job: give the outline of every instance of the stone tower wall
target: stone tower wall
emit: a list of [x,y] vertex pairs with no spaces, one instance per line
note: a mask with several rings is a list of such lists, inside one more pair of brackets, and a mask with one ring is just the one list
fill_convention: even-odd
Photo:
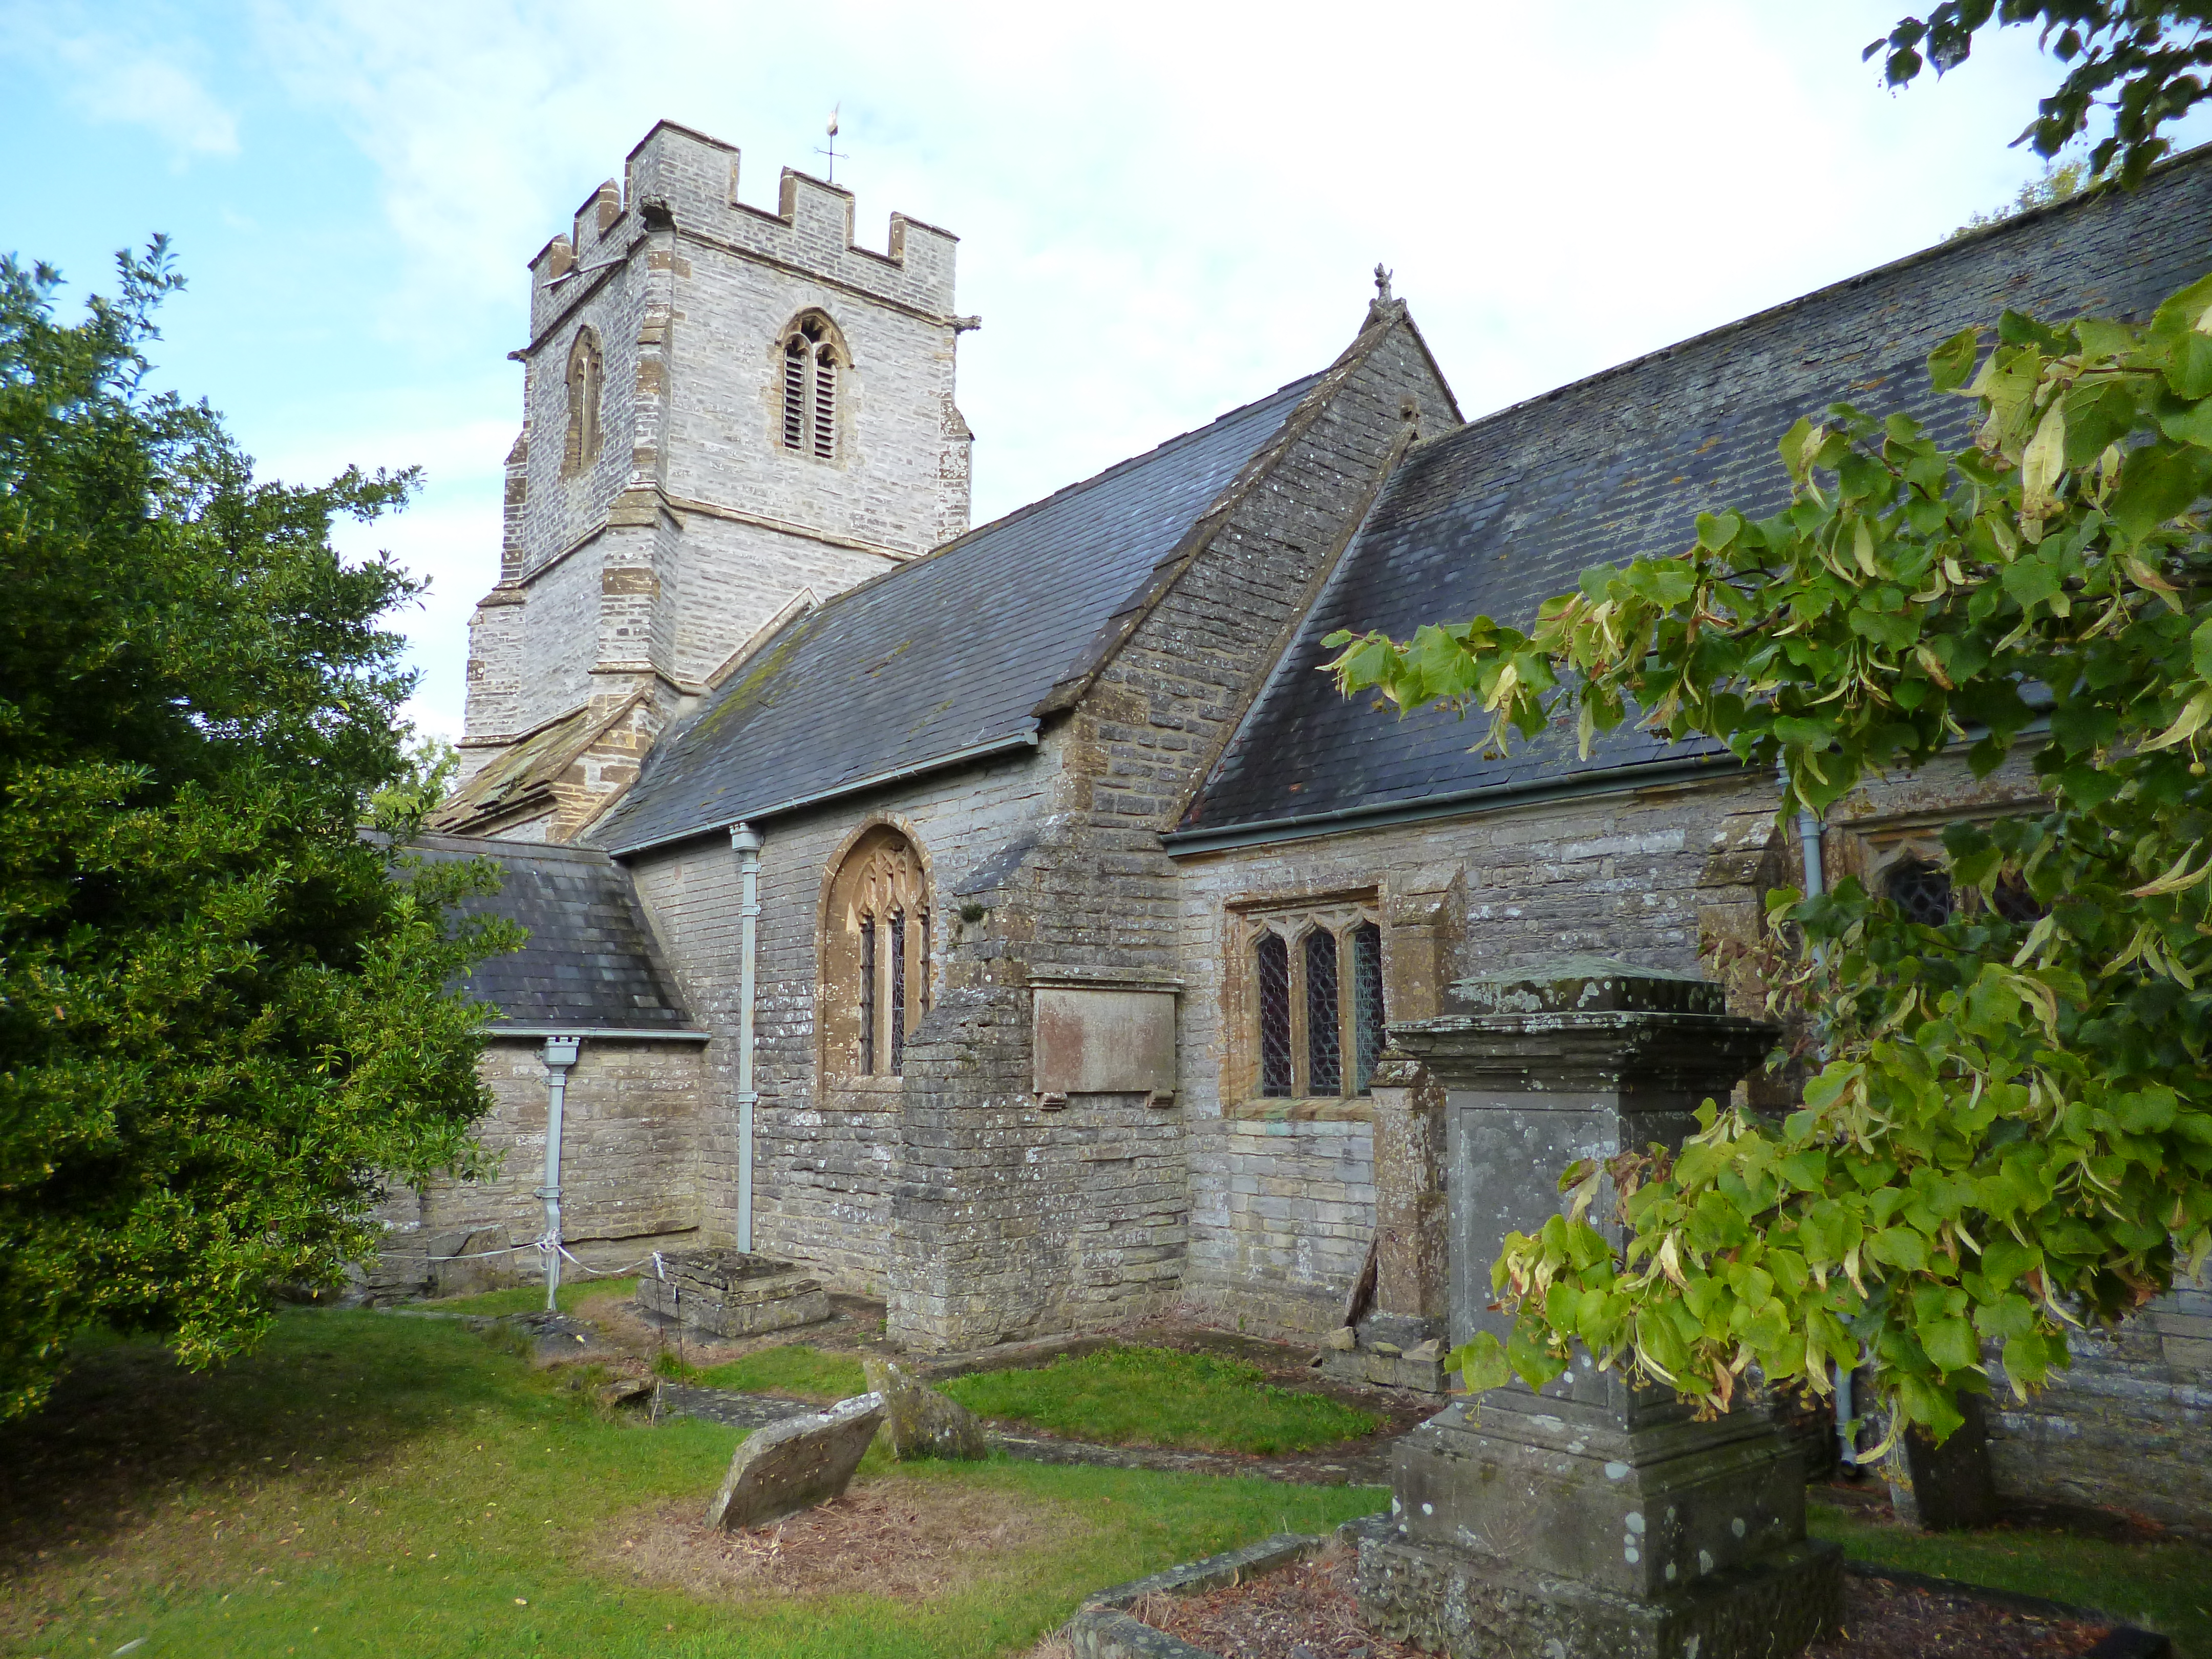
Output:
[[[967,528],[969,437],[953,400],[957,319],[952,316],[955,238],[894,214],[886,253],[854,247],[851,194],[787,170],[774,214],[738,202],[736,149],[664,123],[630,154],[623,181],[603,184],[532,263],[532,338],[525,349],[525,425],[510,458],[501,576],[472,623],[464,779],[517,738],[586,705],[608,710],[647,688],[641,738],[647,744],[678,705],[803,590],[824,599]],[[850,360],[838,374],[838,455],[825,461],[781,447],[779,343],[791,321],[811,308],[831,319]],[[602,367],[599,450],[580,465],[568,449],[569,354],[585,329],[597,337]],[[503,823],[501,834],[562,836],[588,813],[573,810],[542,824]],[[592,769],[579,757],[574,783],[588,795],[626,768]]]

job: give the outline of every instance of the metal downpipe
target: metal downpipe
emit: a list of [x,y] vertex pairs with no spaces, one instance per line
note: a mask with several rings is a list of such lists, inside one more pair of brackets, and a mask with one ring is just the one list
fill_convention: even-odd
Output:
[[753,1195],[755,1116],[757,1097],[754,1083],[755,1014],[758,915],[758,878],[763,836],[746,822],[730,826],[731,841],[738,859],[741,886],[737,1104],[738,1154],[737,1242],[741,1251],[753,1249]]
[[581,1038],[574,1036],[550,1036],[545,1039],[541,1054],[547,1069],[548,1103],[543,1184],[538,1194],[544,1203],[544,1236],[539,1243],[545,1264],[546,1310],[556,1311],[562,1255],[561,1175],[566,1079],[579,1055]]

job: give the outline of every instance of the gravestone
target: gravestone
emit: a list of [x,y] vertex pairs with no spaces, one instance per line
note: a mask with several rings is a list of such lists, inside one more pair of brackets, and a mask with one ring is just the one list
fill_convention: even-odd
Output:
[[871,1357],[863,1359],[863,1369],[870,1389],[884,1398],[887,1428],[894,1455],[901,1461],[930,1458],[975,1461],[988,1456],[988,1447],[981,1423],[967,1407],[917,1379],[893,1362]]
[[[1505,1655],[1565,1659],[1719,1659],[1788,1655],[1840,1626],[1842,1578],[1837,1547],[1805,1540],[1802,1462],[1763,1411],[1750,1405],[1704,1424],[1667,1391],[1632,1386],[1578,1350],[1571,1369],[1537,1394],[1517,1383],[1453,1404],[1399,1443],[1391,1529],[1361,1544],[1358,1598],[1370,1623],[1393,1637],[1464,1659]],[[1772,1045],[1773,1028],[1725,1014],[1722,987],[1600,958],[1569,958],[1520,974],[1457,984],[1459,1012],[1390,1027],[1394,1048],[1424,1063],[1445,1093],[1450,1340],[1456,1346],[1486,1328],[1504,1337],[1510,1321],[1491,1310],[1490,1267],[1507,1231],[1534,1232],[1559,1206],[1557,1176],[1573,1161],[1683,1141],[1704,1099],[1722,1101]],[[1593,1223],[1613,1229],[1610,1187],[1590,1212]]]
[[880,1395],[869,1394],[846,1400],[823,1412],[793,1418],[752,1431],[737,1449],[723,1483],[707,1510],[707,1524],[713,1528],[734,1530],[764,1525],[836,1497],[845,1490],[884,1419],[884,1403]]
[[725,1338],[741,1338],[827,1321],[833,1313],[828,1295],[817,1279],[790,1264],[735,1249],[668,1254],[661,1258],[661,1272],[640,1278],[635,1298],[641,1309],[664,1320]]

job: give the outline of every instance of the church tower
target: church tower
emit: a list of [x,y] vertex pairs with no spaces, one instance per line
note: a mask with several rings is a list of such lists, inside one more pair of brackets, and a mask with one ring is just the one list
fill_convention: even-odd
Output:
[[508,458],[500,579],[472,617],[462,787],[432,820],[441,830],[533,840],[571,840],[627,787],[658,734],[795,611],[933,548],[968,528],[970,436],[954,400],[957,336],[975,320],[954,314],[955,237],[893,213],[885,253],[854,245],[854,197],[837,186],[785,169],[775,214],[740,204],[736,149],[663,121],[629,155],[623,180],[604,183],[532,264],[530,342],[514,355],[524,365],[524,425]]

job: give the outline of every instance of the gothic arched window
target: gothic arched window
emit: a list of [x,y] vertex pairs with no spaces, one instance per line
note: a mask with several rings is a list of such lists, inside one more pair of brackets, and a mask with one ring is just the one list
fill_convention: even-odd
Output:
[[1261,1097],[1336,1097],[1367,1095],[1386,1037],[1381,929],[1363,904],[1338,902],[1294,913],[1272,913],[1253,919],[1247,969],[1252,1002],[1250,1076]]
[[562,465],[562,476],[574,476],[597,459],[602,447],[601,411],[603,357],[596,331],[587,326],[579,330],[569,352],[566,368],[567,423]]
[[825,1067],[833,1074],[849,1078],[897,1076],[902,1070],[907,1038],[930,1007],[930,913],[926,869],[913,843],[890,825],[878,825],[867,831],[850,849],[831,880],[825,932],[820,1005]]
[[781,442],[787,449],[826,460],[836,459],[839,372],[845,361],[834,325],[820,313],[808,313],[800,317],[785,335],[781,349]]

